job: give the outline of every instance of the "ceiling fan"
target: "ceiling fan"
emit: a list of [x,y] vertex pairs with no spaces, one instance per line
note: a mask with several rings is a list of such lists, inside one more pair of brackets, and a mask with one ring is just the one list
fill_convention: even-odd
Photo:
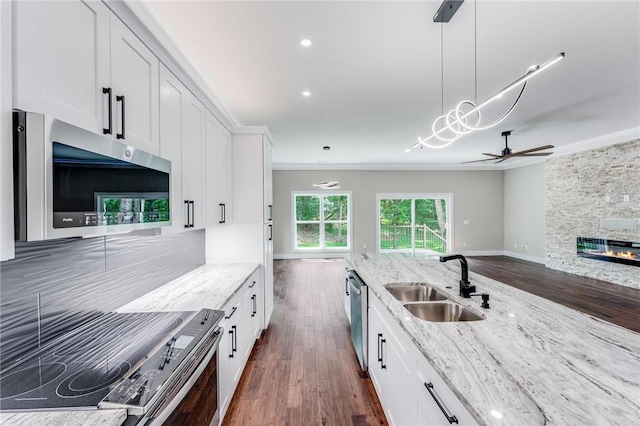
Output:
[[490,161],[495,161],[495,163],[499,163],[514,157],[541,156],[548,156],[554,152],[546,152],[542,153],[537,151],[554,148],[554,145],[545,145],[517,152],[513,152],[512,149],[508,147],[508,137],[511,133],[511,131],[505,131],[500,134],[505,137],[505,148],[502,150],[500,155],[488,153],[481,153],[484,155],[492,157],[489,158],[464,162],[462,164],[468,163]]

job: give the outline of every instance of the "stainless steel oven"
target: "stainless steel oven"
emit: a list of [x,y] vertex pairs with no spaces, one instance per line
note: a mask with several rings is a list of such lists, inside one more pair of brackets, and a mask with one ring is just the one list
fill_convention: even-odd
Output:
[[367,340],[368,332],[368,288],[364,282],[354,270],[350,270],[348,279],[349,285],[351,325],[351,338],[362,370],[367,371],[367,360],[368,344]]
[[200,380],[204,381],[208,399],[214,400],[207,406],[196,405],[197,413],[186,413],[205,421],[184,421],[176,423],[208,426],[212,422],[217,425],[217,351],[222,332],[218,325],[225,312],[203,308],[200,312],[109,313],[56,340],[22,360],[0,372],[0,411],[68,410],[97,409],[126,409],[128,416],[125,425],[160,426],[174,416],[185,416],[185,408],[180,406],[202,390],[203,386],[195,385]]

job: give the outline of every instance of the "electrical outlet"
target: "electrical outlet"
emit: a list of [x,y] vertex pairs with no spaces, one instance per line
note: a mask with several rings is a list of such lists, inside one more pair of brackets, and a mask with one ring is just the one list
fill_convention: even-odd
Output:
[[366,249],[367,248],[367,244],[365,244],[367,243],[363,244],[363,249]]
[[518,248],[518,244],[516,243],[514,243],[514,248],[517,249]]
[[467,243],[465,242],[463,242],[463,247],[466,247],[467,245]]
[[528,246],[526,245],[524,245],[524,250],[527,251],[528,251]]

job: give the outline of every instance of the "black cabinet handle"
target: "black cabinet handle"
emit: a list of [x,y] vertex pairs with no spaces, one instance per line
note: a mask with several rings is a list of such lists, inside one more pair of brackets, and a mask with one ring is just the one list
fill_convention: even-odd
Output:
[[235,350],[234,341],[236,326],[234,325],[230,331],[229,329],[229,333],[231,338],[230,342],[231,344],[229,358],[233,358]]
[[113,129],[112,126],[112,89],[110,88],[104,88],[103,86],[102,92],[103,94],[107,94],[108,96],[108,126],[107,128],[103,128],[103,134],[112,134]]
[[120,102],[122,103],[121,108],[121,129],[122,129],[121,133],[117,134],[116,137],[118,139],[125,139],[125,96],[123,95],[119,95],[117,96],[116,97],[116,102]]
[[424,385],[427,389],[438,406],[449,422],[451,424],[455,423],[458,424],[459,422],[455,415],[449,415],[448,411],[444,405],[439,399],[434,390],[434,386],[431,382],[427,383],[425,381]]
[[253,294],[251,298],[252,300],[252,312],[251,317],[255,317],[255,316],[257,313],[257,295]]
[[273,217],[272,213],[273,207],[272,205],[268,205],[268,211],[269,211],[267,220],[270,221],[272,220],[272,215]]
[[345,292],[347,296],[351,295],[349,293],[349,285],[348,278],[345,278]]
[[384,344],[386,343],[386,339],[382,338],[384,339],[381,339],[381,344],[380,349],[381,347],[380,354],[381,369],[386,369],[387,367],[384,360]]
[[237,306],[235,307],[233,307],[231,313],[227,316],[225,316],[225,319],[230,319],[236,311],[237,310]]
[[273,240],[273,227],[270,223],[269,228],[269,236],[268,240],[271,241]]
[[190,204],[189,200],[184,200],[184,203],[186,207],[186,212],[184,228],[189,228],[190,220]]
[[195,202],[194,200],[190,200],[190,204],[191,216],[189,227],[192,228],[194,227],[195,219]]
[[233,352],[237,352],[237,327],[235,324],[233,327],[232,325],[233,335],[233,349],[232,347]]
[[250,284],[248,288],[252,288],[256,285],[257,281],[255,280],[253,280],[251,286]]
[[380,333],[378,333],[378,344],[377,348],[378,350],[377,354],[378,358],[378,362],[380,362],[382,361],[381,350],[381,339],[383,335]]
[[219,223],[226,223],[226,206],[224,203],[220,203],[219,205],[220,211]]

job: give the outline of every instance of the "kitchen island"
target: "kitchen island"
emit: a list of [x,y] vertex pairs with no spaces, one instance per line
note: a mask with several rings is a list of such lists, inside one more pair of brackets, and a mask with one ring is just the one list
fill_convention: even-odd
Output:
[[[149,312],[172,311],[197,311],[203,308],[220,309],[234,296],[247,280],[261,266],[256,263],[238,263],[236,264],[205,264],[182,276],[135,300],[118,309],[117,312]],[[120,409],[83,409],[66,411],[0,412],[0,423],[4,426],[40,426],[44,425],[85,426],[121,426],[127,416],[126,410]]]
[[[490,309],[481,309],[479,298],[463,299],[458,296],[458,283],[461,276],[459,262],[440,263],[434,256],[384,255],[361,254],[348,256],[347,260],[369,286],[370,296],[378,298],[389,313],[479,424],[500,425],[619,425],[640,424],[640,334],[631,331],[479,275],[470,272],[470,283],[477,286],[477,291],[490,294]],[[486,318],[480,321],[439,323],[420,320],[414,317],[383,287],[386,283],[423,282],[439,289],[451,300]]]

